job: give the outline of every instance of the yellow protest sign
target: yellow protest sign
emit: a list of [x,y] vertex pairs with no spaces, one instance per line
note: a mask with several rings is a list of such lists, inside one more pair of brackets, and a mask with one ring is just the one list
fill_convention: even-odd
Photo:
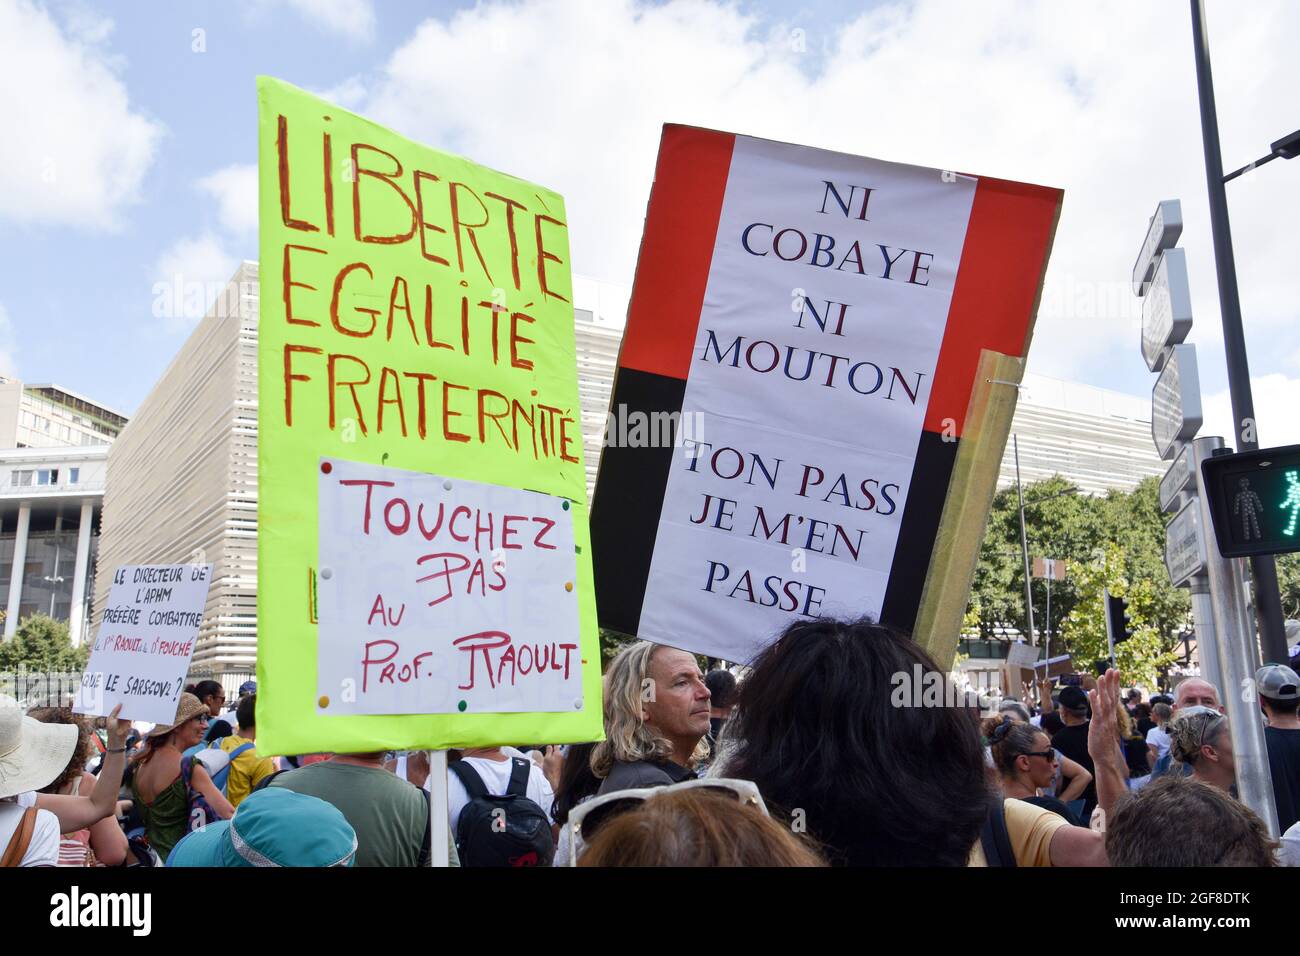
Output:
[[588,536],[566,213],[558,193],[413,142],[281,81],[258,79],[260,211],[258,744],[267,753],[341,752],[593,740],[601,737],[600,668]]

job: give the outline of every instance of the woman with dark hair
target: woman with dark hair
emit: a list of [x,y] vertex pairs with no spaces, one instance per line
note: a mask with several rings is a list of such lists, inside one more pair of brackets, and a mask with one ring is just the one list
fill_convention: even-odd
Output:
[[210,725],[200,745],[205,745],[214,740],[231,735],[234,729],[226,718],[229,715],[224,712],[224,705],[226,701],[226,693],[223,686],[216,680],[206,679],[185,687],[184,692],[191,694],[198,699],[206,708],[210,719]]
[[986,718],[983,727],[983,734],[989,745],[1004,797],[1021,800],[1052,811],[1076,826],[1082,825],[1076,815],[1061,801],[1053,797],[1040,795],[1040,789],[1052,786],[1059,770],[1059,754],[1052,748],[1050,739],[1044,731],[1025,722],[1017,722],[1006,716]]
[[555,866],[567,866],[569,862],[569,843],[573,838],[567,826],[570,812],[578,805],[595,796],[602,781],[591,769],[591,755],[596,745],[594,741],[569,745],[557,780],[554,787],[554,799],[551,809],[552,818],[560,830],[554,862]]
[[[128,841],[114,815],[109,815],[90,826],[62,834],[58,859],[58,866],[121,865],[128,857]],[[43,707],[30,710],[28,716],[42,723],[76,726],[78,733],[78,742],[71,759],[61,775],[38,792],[72,796],[91,796],[96,786],[96,778],[84,769],[96,750],[91,738],[94,732],[88,722],[79,718],[68,708]],[[113,789],[113,780],[105,780],[105,786]]]
[[1050,811],[993,794],[988,783],[978,723],[960,706],[946,677],[920,645],[893,629],[872,623],[818,619],[795,622],[757,657],[741,689],[727,734],[734,744],[710,774],[754,781],[772,810],[816,837],[833,865],[984,865],[1001,862],[1005,852],[1021,866],[1105,863],[1100,835],[1068,824]]

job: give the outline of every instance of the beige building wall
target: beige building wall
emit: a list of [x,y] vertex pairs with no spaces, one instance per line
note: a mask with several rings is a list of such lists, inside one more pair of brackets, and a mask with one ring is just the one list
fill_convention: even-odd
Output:
[[257,264],[245,261],[213,308],[200,322],[110,450],[96,582],[95,609],[104,606],[115,567],[154,563],[213,563],[213,579],[190,676],[213,677],[235,684],[253,671],[256,648],[257,519]]
[[5,449],[17,447],[17,434],[23,386],[21,382],[16,380],[0,378],[0,448]]

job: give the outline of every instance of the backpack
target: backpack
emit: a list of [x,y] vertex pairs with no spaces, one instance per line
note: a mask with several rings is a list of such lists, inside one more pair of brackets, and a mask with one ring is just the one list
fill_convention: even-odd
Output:
[[1000,797],[995,797],[990,800],[985,820],[980,833],[980,839],[986,861],[988,867],[1018,867],[1006,822],[1004,800]]
[[246,742],[228,753],[221,747],[220,740],[225,738],[220,738],[205,746],[201,745],[186,750],[184,754],[199,762],[209,774],[214,784],[225,797],[231,768],[237,757],[255,746],[255,742]]
[[503,795],[490,794],[478,773],[462,759],[449,766],[463,784],[470,798],[459,816],[456,837],[457,851],[462,867],[513,867],[550,866],[554,857],[555,845],[550,822],[542,808],[526,796],[531,764],[530,759],[514,757],[507,792]]

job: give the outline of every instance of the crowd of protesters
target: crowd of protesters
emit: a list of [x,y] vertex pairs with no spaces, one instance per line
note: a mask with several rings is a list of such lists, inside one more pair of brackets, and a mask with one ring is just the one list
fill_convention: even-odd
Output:
[[[925,650],[903,633],[870,622],[819,619],[796,622],[744,668],[703,670],[694,653],[641,641],[623,648],[606,668],[603,696],[605,739],[597,743],[531,744],[448,752],[446,841],[452,866],[1100,866],[1300,865],[1300,677],[1286,665],[1267,665],[1256,674],[1257,710],[1234,718],[1263,720],[1282,841],[1238,797],[1230,728],[1217,688],[1200,678],[1185,678],[1168,697],[1121,691],[1120,674],[1076,675],[1026,691],[1024,698],[973,708],[962,695],[944,694],[937,706],[893,693],[901,677],[940,671]],[[418,866],[431,862],[433,769],[427,753],[343,753],[272,757],[257,753],[256,686],[248,681],[232,703],[220,683],[203,680],[179,696],[174,721],[138,732],[116,714],[92,722],[60,707],[23,711],[13,699],[0,697],[0,849],[3,866]]]

